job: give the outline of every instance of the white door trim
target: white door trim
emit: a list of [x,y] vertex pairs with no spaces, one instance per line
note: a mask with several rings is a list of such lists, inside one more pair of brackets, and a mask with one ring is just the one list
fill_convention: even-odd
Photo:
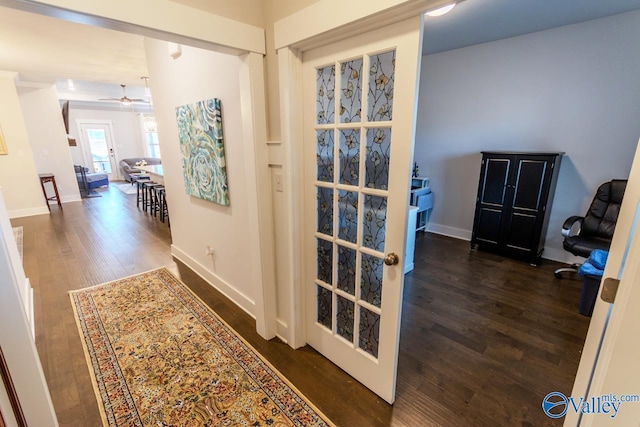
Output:
[[283,291],[290,295],[289,317],[287,321],[288,331],[287,341],[291,347],[298,348],[306,345],[306,336],[304,324],[305,314],[304,305],[305,297],[304,288],[302,283],[304,275],[304,259],[301,251],[303,247],[302,218],[304,210],[304,202],[303,192],[304,184],[302,139],[303,135],[302,61],[300,52],[289,47],[278,50],[279,80],[281,111],[281,136],[284,155],[283,170],[283,184],[284,194],[288,195],[286,208],[290,227],[285,237],[288,247],[288,265],[290,281],[286,283],[280,283]]
[[[296,32],[290,25],[299,26],[294,22],[304,22],[319,21],[315,18],[308,20],[318,9],[311,6],[276,23],[274,27],[278,57],[279,88],[281,111],[281,143],[284,151],[283,174],[284,192],[286,196],[289,227],[283,239],[287,241],[289,279],[287,283],[279,281],[278,290],[290,295],[286,342],[293,348],[298,348],[307,344],[304,323],[305,316],[304,269],[302,219],[304,213],[303,198],[304,184],[302,140],[303,136],[302,51],[328,44],[344,37],[344,29],[336,24],[338,18],[330,17],[328,29],[310,28]],[[402,10],[389,6],[388,2],[354,2],[363,8],[363,20],[350,23],[348,36],[354,36],[377,27],[397,22],[412,16],[417,17],[423,11],[447,2],[439,0],[401,1],[395,3],[405,3]],[[329,14],[349,16],[348,20],[355,20],[351,14]],[[336,12],[323,1],[324,8]],[[377,14],[382,10],[386,10],[385,14]],[[330,1],[337,4],[336,0]]]
[[[617,338],[616,333],[619,329],[627,305],[622,303],[629,296],[631,283],[621,282],[616,300],[618,301],[610,314],[610,304],[603,301],[598,294],[574,384],[571,396],[593,396],[594,392],[599,393],[606,377],[606,371],[611,359],[613,348]],[[629,176],[623,202],[621,207],[603,277],[607,277],[620,279],[622,274],[622,266],[627,246],[631,236],[636,209],[640,200],[640,142],[639,140]],[[568,411],[564,421],[564,426],[578,426],[579,416],[572,411]],[[590,426],[593,418],[585,418],[580,425]],[[618,392],[611,390],[607,392]]]
[[260,243],[258,247],[250,247],[254,279],[255,283],[260,285],[255,296],[255,314],[257,332],[265,339],[272,339],[277,333],[277,316],[275,272],[275,248],[273,224],[273,213],[268,156],[266,121],[266,107],[263,62],[263,56],[256,53],[249,53],[241,57],[243,63],[240,78],[244,150],[247,162],[252,164],[246,168],[249,211],[249,220],[247,224],[250,234],[258,236]]
[[275,32],[274,37],[276,49],[291,47],[302,50],[307,50],[341,40],[372,30],[421,15],[425,11],[432,10],[452,2],[449,0],[371,0],[346,2],[342,0],[323,0],[301,10],[278,21],[274,25]]
[[265,38],[264,29],[216,14],[185,6],[171,0],[140,0],[133,2],[126,0],[112,0],[108,2],[90,2],[83,0],[3,0],[2,6],[53,17],[73,22],[111,29],[197,47],[204,49],[211,49],[224,47],[239,51],[249,51],[265,54]]

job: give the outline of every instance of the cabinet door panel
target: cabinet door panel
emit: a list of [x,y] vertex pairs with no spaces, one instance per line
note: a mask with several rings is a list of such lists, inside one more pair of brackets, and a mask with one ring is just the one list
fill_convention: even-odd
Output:
[[489,208],[482,208],[479,214],[478,220],[478,225],[475,238],[480,241],[495,244],[497,244],[499,240],[502,217],[503,217],[502,210]]
[[544,160],[530,160],[524,159],[518,161],[513,208],[533,211],[538,212],[540,207],[541,196],[545,181],[545,174],[547,169],[548,161]]
[[511,216],[509,225],[506,230],[506,234],[505,243],[508,247],[524,251],[530,253],[537,235],[536,229],[537,231],[536,223],[538,219],[537,215],[517,213],[513,212]]
[[487,159],[484,166],[484,179],[480,199],[480,203],[500,206],[504,205],[505,200],[506,187],[510,164],[510,159]]

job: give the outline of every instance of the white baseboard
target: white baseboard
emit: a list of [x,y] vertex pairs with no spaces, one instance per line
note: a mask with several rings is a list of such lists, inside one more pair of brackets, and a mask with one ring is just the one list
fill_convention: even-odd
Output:
[[46,214],[50,214],[49,210],[45,205],[40,207],[36,207],[23,209],[8,210],[8,214],[10,219],[24,217],[39,215]]
[[61,196],[61,203],[65,203],[81,201],[82,200],[80,196],[81,195],[68,195],[64,196]]
[[[428,223],[427,227],[427,231],[433,233],[442,235],[467,241],[471,241],[472,231],[432,223]],[[581,263],[585,260],[584,259],[573,255],[561,249],[545,247],[541,258],[568,264]]]
[[569,264],[578,263],[580,264],[586,260],[580,257],[574,256],[570,253],[562,249],[558,249],[545,247],[544,252],[543,250],[542,258],[563,263]]
[[255,302],[250,299],[230,284],[225,281],[189,255],[174,245],[171,245],[171,251],[172,255],[183,263],[226,297],[233,302],[250,316],[255,319]]
[[472,233],[470,230],[466,230],[442,225],[433,223],[428,223],[426,229],[429,232],[446,236],[463,240],[470,241]]
[[406,264],[404,267],[404,274],[406,274],[414,269],[415,265],[414,263],[409,263],[411,264]]
[[277,328],[276,337],[277,337],[286,344],[288,344],[288,340],[284,337],[288,336],[289,331],[287,323],[280,319],[276,319],[277,324]]

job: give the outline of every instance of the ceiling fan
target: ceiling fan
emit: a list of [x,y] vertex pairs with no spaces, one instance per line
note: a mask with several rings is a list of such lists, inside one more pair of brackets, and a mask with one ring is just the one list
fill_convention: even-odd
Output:
[[136,98],[130,98],[126,96],[126,85],[122,84],[120,86],[122,87],[123,91],[123,96],[120,98],[108,98],[98,99],[101,101],[117,101],[121,103],[123,105],[129,105],[135,102],[140,103],[148,103],[148,101],[144,99]]

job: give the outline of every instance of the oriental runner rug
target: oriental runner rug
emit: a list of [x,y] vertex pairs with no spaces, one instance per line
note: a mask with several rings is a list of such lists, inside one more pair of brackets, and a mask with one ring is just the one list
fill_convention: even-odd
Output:
[[96,394],[105,426],[333,426],[330,422],[227,324],[166,268],[152,271],[85,289],[69,292]]

